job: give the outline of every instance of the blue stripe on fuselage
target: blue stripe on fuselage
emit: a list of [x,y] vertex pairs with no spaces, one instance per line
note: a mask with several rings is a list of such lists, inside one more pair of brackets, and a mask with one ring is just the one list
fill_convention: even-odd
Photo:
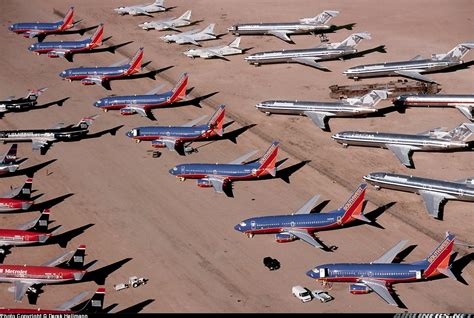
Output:
[[135,128],[139,132],[137,137],[150,137],[157,136],[168,137],[168,136],[172,137],[187,138],[198,137],[204,133],[208,129],[208,125],[199,125],[201,126],[187,127],[169,127],[157,126],[141,127]]
[[53,31],[58,29],[62,26],[63,22],[64,21],[57,21],[59,22],[49,23],[18,23],[11,25],[13,26],[12,31],[24,30],[31,31],[40,30],[44,30]]
[[101,99],[97,101],[94,105],[98,107],[110,106],[119,105],[158,105],[162,104],[167,101],[168,98],[172,96],[172,91],[157,95],[153,94],[154,95],[138,95],[120,96],[106,97]]
[[112,67],[90,67],[76,68],[66,69],[63,74],[68,77],[81,76],[91,76],[104,75],[109,76],[120,75],[127,71],[130,65],[122,65],[124,66]]
[[[416,271],[422,271],[426,267],[418,263],[406,264],[388,263],[390,264],[365,264],[343,263],[338,264],[326,264],[317,266],[316,269],[326,268],[327,270],[326,277],[320,279],[326,279],[334,281],[352,278],[357,279],[377,279],[387,281],[391,281],[414,280],[416,277]],[[319,273],[310,271],[307,274],[315,279],[319,279]]]
[[50,49],[77,49],[84,48],[89,42],[90,44],[90,39],[84,39],[86,40],[78,41],[68,41],[46,42],[40,42],[32,44],[31,46],[33,50]]
[[175,166],[177,169],[175,175],[178,176],[183,175],[190,179],[194,175],[199,176],[203,175],[207,176],[211,175],[225,177],[246,177],[252,175],[252,169],[258,169],[261,164],[255,163],[245,165],[239,164],[213,164],[197,163],[195,164],[184,164]]

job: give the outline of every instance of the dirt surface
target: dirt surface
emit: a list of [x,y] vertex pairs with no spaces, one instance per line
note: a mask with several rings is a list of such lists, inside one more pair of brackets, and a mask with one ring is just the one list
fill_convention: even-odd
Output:
[[[1,120],[0,129],[53,127],[57,122],[74,123],[84,116],[99,113],[91,106],[94,101],[109,94],[143,93],[164,82],[169,89],[184,71],[189,72],[193,96],[220,92],[202,103],[202,109],[192,106],[153,111],[160,124],[181,124],[205,114],[211,114],[218,104],[226,104],[230,118],[237,121],[228,129],[236,129],[249,124],[258,124],[240,136],[236,145],[229,141],[200,144],[199,152],[183,158],[165,150],[160,158],[152,158],[149,143],[136,144],[123,135],[132,127],[155,124],[139,116],[122,117],[118,112],[103,113],[91,127],[94,132],[125,125],[116,135],[54,145],[44,157],[32,152],[29,143],[19,145],[19,155],[29,158],[24,167],[57,158],[55,162],[35,175],[34,188],[45,195],[37,201],[44,201],[70,193],[74,194],[52,208],[53,219],[66,231],[89,224],[95,224],[68,244],[67,251],[86,243],[88,261],[98,259],[95,269],[132,257],[106,280],[106,305],[118,304],[117,311],[149,299],[154,299],[142,312],[399,312],[404,310],[389,306],[375,294],[356,296],[349,293],[347,284],[335,284],[329,292],[336,300],[325,304],[314,301],[303,305],[291,295],[291,287],[298,284],[314,289],[321,287],[304,274],[317,264],[336,262],[371,262],[403,238],[418,246],[405,260],[409,262],[425,258],[449,229],[463,241],[472,241],[473,203],[450,201],[446,204],[443,222],[429,217],[420,198],[413,194],[369,188],[367,211],[395,202],[378,220],[385,230],[365,225],[318,234],[322,242],[339,247],[333,254],[317,250],[302,242],[277,244],[271,235],[249,239],[233,229],[234,225],[251,216],[289,213],[297,209],[313,194],[321,194],[322,200],[330,200],[324,211],[339,207],[368,172],[387,171],[454,180],[474,175],[473,152],[451,153],[414,153],[416,170],[406,169],[388,150],[353,147],[344,149],[305,117],[273,116],[267,117],[255,109],[255,104],[262,100],[278,98],[290,99],[329,100],[329,85],[354,83],[341,74],[345,69],[361,64],[409,59],[419,54],[445,53],[459,43],[472,40],[474,2],[469,0],[449,1],[328,1],[185,1],[175,0],[166,2],[173,10],[155,15],[155,19],[179,15],[192,8],[194,19],[203,19],[199,27],[216,22],[216,33],[225,33],[229,26],[238,22],[289,21],[318,14],[325,9],[340,10],[340,15],[331,21],[336,24],[357,23],[353,32],[369,31],[374,39],[360,43],[360,50],[386,44],[387,54],[376,53],[348,61],[322,62],[333,71],[326,73],[300,65],[267,65],[256,67],[247,64],[241,56],[229,57],[230,61],[191,59],[181,53],[190,47],[164,43],[159,38],[164,32],[140,30],[136,25],[152,19],[147,17],[117,16],[112,9],[122,4],[131,6],[135,1],[81,1],[75,3],[77,19],[84,19],[82,27],[105,23],[105,36],[113,36],[106,45],[135,41],[115,53],[83,54],[75,56],[74,63],[32,54],[26,49],[32,41],[7,31],[8,24],[17,22],[58,20],[53,8],[65,13],[68,4],[58,1],[2,1],[0,13],[0,38],[2,46],[0,95],[22,95],[29,88],[50,87],[39,102],[44,103],[70,97],[63,107],[54,106],[19,114],[8,114]],[[312,160],[292,175],[290,185],[278,179],[234,184],[235,198],[228,198],[209,189],[198,188],[194,181],[180,182],[167,173],[170,168],[183,162],[228,162],[253,149],[265,150],[272,139],[282,141],[281,158],[290,158],[285,165],[291,166],[306,160]],[[333,132],[344,130],[371,130],[414,133],[441,126],[452,128],[467,119],[455,109],[413,108],[402,114],[395,112],[379,118],[329,120]],[[423,283],[394,285],[410,312],[473,312],[473,287],[445,278]],[[86,87],[77,82],[61,81],[58,75],[64,69],[77,66],[106,66],[130,56],[141,46],[145,46],[145,61],[152,61],[149,70],[175,66],[159,74],[156,81],[147,78],[112,82],[111,93],[98,86]],[[93,281],[67,285],[46,286],[38,301],[40,308],[53,308],[82,291],[93,291],[98,287]],[[250,52],[317,45],[319,38],[309,35],[293,36],[295,46],[273,37],[245,36],[240,45],[253,48]],[[40,264],[64,252],[57,244],[41,247],[16,248],[5,259],[6,264]],[[428,75],[443,85],[442,93],[468,93],[474,91],[473,68],[456,72]],[[112,285],[125,281],[133,274],[151,279],[145,287],[117,292]],[[2,227],[11,228],[35,217],[38,212],[0,215]],[[28,307],[27,301],[15,305],[7,284],[0,284],[0,307]],[[278,259],[283,267],[271,273],[261,261],[267,255]],[[0,179],[0,190],[22,184],[24,177]],[[230,43],[234,37],[228,34],[202,45],[209,46]],[[345,39],[352,31],[342,30],[328,37],[334,42]],[[468,265],[462,273],[468,284],[473,282],[474,269]],[[77,39],[80,35],[51,36],[46,40]],[[465,60],[474,60],[474,52],[469,52]],[[463,257],[469,250],[455,248]],[[367,79],[361,83],[372,83],[378,79]]]

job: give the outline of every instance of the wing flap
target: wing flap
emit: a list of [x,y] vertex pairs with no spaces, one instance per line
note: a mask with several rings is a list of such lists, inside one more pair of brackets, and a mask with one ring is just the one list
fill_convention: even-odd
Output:
[[283,30],[285,31],[269,31],[268,34],[272,35],[284,41],[289,42],[294,42],[288,37],[287,33],[291,32],[287,30]]
[[305,65],[316,68],[321,70],[328,71],[329,71],[329,69],[320,64],[315,61],[315,58],[305,58],[301,57],[303,58],[292,58],[292,62],[293,61],[297,63]]
[[305,231],[296,230],[289,228],[283,229],[283,230],[297,237],[301,240],[317,248],[323,249],[324,247],[312,237],[309,233]]
[[327,127],[325,120],[327,116],[328,117],[335,115],[333,113],[325,112],[305,111],[304,114],[311,119],[314,123],[316,125],[320,128],[324,130],[328,128]]
[[420,148],[416,147],[413,147],[404,145],[386,144],[387,148],[393,152],[400,162],[406,166],[412,166],[411,153],[413,150],[417,150]]
[[450,197],[445,194],[441,194],[441,193],[424,190],[420,190],[419,193],[422,197],[429,215],[433,217],[438,218],[439,216],[439,212],[441,204],[445,199],[450,198]]
[[398,306],[397,302],[395,300],[383,281],[375,280],[362,280],[363,283],[369,287],[378,295],[389,304],[394,306]]

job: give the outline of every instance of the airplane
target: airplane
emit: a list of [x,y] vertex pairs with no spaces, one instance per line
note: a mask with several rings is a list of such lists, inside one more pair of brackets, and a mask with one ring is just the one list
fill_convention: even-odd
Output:
[[329,70],[317,62],[322,61],[336,59],[341,59],[346,56],[357,53],[356,47],[362,39],[371,39],[370,33],[364,32],[361,33],[354,33],[341,42],[335,43],[322,43],[313,48],[289,50],[285,50],[262,52],[255,53],[245,57],[246,61],[257,66],[261,64],[274,63],[297,63],[308,66],[327,71]]
[[18,169],[20,164],[17,160],[17,144],[12,144],[9,150],[1,156],[0,157],[0,175],[4,175],[9,174],[14,172]]
[[376,190],[383,188],[402,191],[411,192],[421,195],[428,213],[432,217],[441,219],[440,208],[445,200],[450,200],[469,201],[474,202],[474,178],[467,178],[453,181],[449,181],[397,174],[381,172],[370,173],[362,178],[374,186]]
[[437,128],[416,134],[389,133],[373,132],[348,131],[340,132],[332,136],[334,140],[343,145],[344,149],[350,145],[379,147],[388,149],[392,151],[402,164],[408,167],[413,167],[412,156],[412,151],[451,151],[471,148],[471,143],[466,141],[474,133],[474,124],[470,123],[464,123],[448,132],[442,128]]
[[392,62],[355,66],[343,72],[347,77],[357,80],[360,78],[367,77],[392,76],[402,76],[424,82],[433,83],[437,83],[433,80],[421,74],[436,72],[465,63],[460,59],[472,48],[474,48],[474,42],[466,42],[458,45],[446,54],[434,54],[429,58],[424,58],[419,55],[407,61]]
[[54,309],[43,309],[39,308],[35,309],[27,308],[0,308],[0,314],[42,314],[61,315],[80,314],[101,313],[103,310],[103,305],[105,294],[105,288],[102,287],[97,289],[93,296],[86,302],[84,306],[77,310],[73,310],[74,307],[79,305],[82,300],[89,292],[83,292],[77,295],[71,299],[58,306]]
[[82,85],[92,85],[99,84],[105,87],[104,84],[113,79],[124,78],[140,71],[143,57],[143,52],[144,48],[140,48],[135,54],[128,64],[126,64],[122,61],[107,67],[87,67],[71,68],[63,71],[58,75],[64,80],[72,81],[75,80],[80,80]]
[[73,54],[77,52],[88,51],[102,45],[102,41],[104,29],[103,24],[100,24],[96,31],[90,38],[86,38],[82,40],[78,41],[67,41],[45,42],[40,42],[32,44],[29,46],[28,50],[34,52],[38,55],[43,54],[47,54],[48,57],[52,58],[63,57],[72,63],[72,58]]
[[331,24],[331,26],[326,24],[332,18],[338,15],[338,11],[325,10],[317,16],[310,18],[301,18],[298,22],[280,23],[250,23],[233,25],[227,30],[237,36],[242,35],[272,35],[286,42],[293,43],[289,35],[298,34],[303,34],[319,32],[331,32],[337,28]]
[[0,212],[10,212],[22,210],[25,211],[29,209],[34,203],[34,200],[31,199],[31,193],[33,178],[28,178],[23,185],[23,186],[11,189],[10,191],[6,193],[0,194]]
[[362,213],[364,200],[367,184],[361,184],[352,194],[344,205],[338,209],[327,213],[311,213],[320,195],[314,196],[304,204],[301,208],[289,215],[278,215],[255,217],[244,220],[235,226],[234,229],[245,234],[250,238],[259,234],[275,234],[275,238],[278,243],[284,243],[293,241],[299,239],[317,248],[326,249],[315,237],[314,232],[322,230],[328,230],[340,228],[347,224],[357,220],[370,223],[371,221]]
[[21,246],[42,243],[44,243],[58,231],[60,227],[56,228],[53,232],[48,232],[48,229],[50,213],[49,209],[45,209],[38,217],[24,224],[17,226],[16,229],[0,229],[0,254],[5,254],[5,248],[9,248],[15,246]]
[[70,7],[63,20],[51,23],[41,22],[14,23],[7,28],[11,31],[22,35],[26,38],[30,38],[43,36],[49,33],[60,33],[69,29],[73,27],[76,23],[73,23],[74,7]]
[[240,42],[240,37],[237,37],[231,42],[227,45],[216,46],[212,47],[195,49],[191,49],[182,53],[191,58],[199,57],[207,59],[215,57],[218,58],[226,59],[225,56],[231,55],[242,54],[245,49],[239,48]]
[[419,106],[430,107],[434,106],[439,107],[453,107],[457,108],[460,112],[470,120],[474,122],[474,95],[470,95],[426,94],[420,94],[414,95],[401,95],[397,97],[393,100],[394,105],[398,106],[407,107]]
[[14,285],[7,290],[14,292],[14,300],[20,303],[26,293],[38,293],[34,285],[56,284],[71,281],[81,281],[87,271],[84,267],[84,261],[86,246],[81,244],[76,250],[68,252],[52,260],[47,262],[40,266],[20,265],[10,265],[0,264],[0,282],[8,282]]
[[27,109],[32,108],[37,105],[37,100],[40,95],[48,89],[46,87],[35,90],[29,90],[25,97],[16,98],[13,96],[8,97],[6,100],[0,101],[0,117],[4,115],[4,113],[9,112],[22,111]]
[[144,15],[152,17],[151,13],[163,12],[168,10],[169,8],[164,7],[164,0],[155,0],[155,2],[150,4],[137,5],[133,6],[128,6],[126,7],[122,6],[118,8],[115,8],[114,11],[121,15],[125,15],[127,14],[135,16],[138,15]]
[[401,251],[408,240],[402,240],[396,245],[379,258],[369,263],[340,263],[319,265],[307,272],[306,275],[321,282],[325,285],[331,284],[334,282],[347,282],[351,283],[349,290],[352,294],[366,294],[374,292],[390,305],[398,306],[392,287],[392,284],[413,282],[430,280],[437,276],[442,275],[456,279],[450,268],[451,264],[450,260],[455,238],[455,236],[447,232],[446,237],[427,258],[413,263],[393,263],[394,260]]
[[174,42],[181,45],[184,44],[193,44],[198,46],[202,46],[197,42],[215,39],[218,38],[214,31],[215,24],[211,24],[204,29],[200,31],[198,29],[194,29],[189,31],[175,34],[168,34],[159,38],[168,43]]
[[177,18],[176,17],[155,21],[144,22],[138,26],[147,31],[154,29],[159,31],[170,30],[174,30],[180,32],[177,28],[191,25],[194,22],[191,22],[191,15],[192,11],[188,9],[184,14]]
[[276,159],[279,147],[279,142],[274,141],[261,158],[250,163],[243,163],[257,151],[253,151],[236,159],[226,164],[206,164],[199,163],[181,164],[176,166],[169,170],[169,173],[175,176],[181,181],[188,179],[197,179],[197,186],[202,187],[213,187],[216,193],[224,193],[225,190],[233,181],[257,179],[268,174],[275,178],[277,170]]
[[180,126],[158,126],[138,127],[131,130],[126,133],[127,136],[137,141],[137,143],[141,141],[151,141],[154,148],[167,148],[171,151],[175,151],[181,155],[185,155],[188,147],[192,142],[206,140],[209,138],[217,135],[222,136],[224,132],[223,123],[224,125],[225,111],[225,105],[220,105],[218,109],[207,123],[202,125],[196,125],[207,116],[200,117],[185,124]]
[[365,115],[377,112],[378,110],[375,106],[383,99],[387,99],[388,92],[384,90],[372,90],[366,95],[359,97],[342,99],[336,102],[324,102],[302,101],[268,100],[257,104],[256,108],[267,115],[274,114],[304,115],[310,118],[314,124],[323,130],[329,130],[327,123],[329,117],[351,117]]
[[89,127],[98,115],[94,115],[92,116],[84,117],[75,125],[72,124],[65,127],[63,123],[60,123],[53,127],[48,129],[34,129],[12,130],[8,130],[0,131],[0,142],[6,143],[7,142],[23,142],[32,141],[32,147],[33,151],[40,150],[43,155],[53,142],[79,139],[87,135],[89,131]]
[[163,107],[182,100],[186,97],[186,89],[189,76],[187,73],[183,73],[180,79],[172,90],[159,94],[156,92],[162,88],[160,86],[142,95],[111,96],[100,99],[93,104],[94,106],[99,108],[106,112],[109,110],[119,109],[121,115],[131,115],[137,113],[144,117],[150,117],[149,111],[154,108]]

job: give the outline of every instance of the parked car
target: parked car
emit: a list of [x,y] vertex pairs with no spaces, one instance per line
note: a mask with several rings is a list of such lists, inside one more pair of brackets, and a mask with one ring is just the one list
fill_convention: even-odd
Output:
[[303,302],[308,302],[312,300],[312,296],[310,291],[308,289],[298,285],[299,286],[296,286],[292,287],[292,294]]
[[318,299],[319,300],[323,303],[327,302],[333,299],[333,297],[329,295],[329,294],[322,290],[313,290],[311,293],[314,299]]
[[276,259],[270,258],[272,257],[265,257],[263,260],[264,265],[271,270],[276,270],[280,268],[280,262]]

